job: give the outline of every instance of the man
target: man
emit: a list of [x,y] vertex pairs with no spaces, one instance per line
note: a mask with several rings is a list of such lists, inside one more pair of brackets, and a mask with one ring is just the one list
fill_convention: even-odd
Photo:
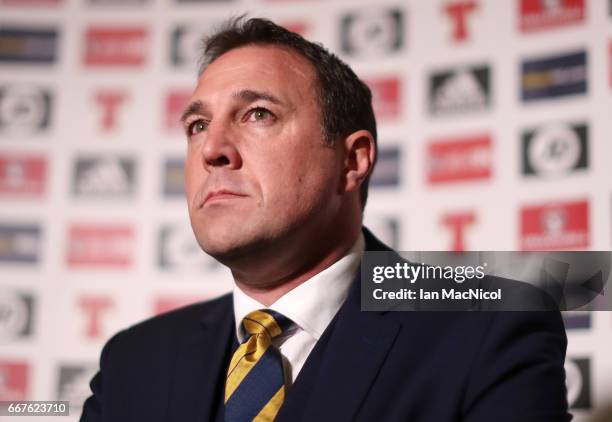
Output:
[[568,421],[563,368],[566,340],[559,312],[361,312],[358,266],[363,250],[390,250],[362,227],[362,215],[376,152],[376,127],[369,90],[343,62],[320,47],[268,21],[236,19],[207,41],[201,74],[190,103],[183,116],[188,145],[185,167],[187,200],[193,230],[202,249],[230,268],[236,283],[233,293],[209,302],[198,304],[151,319],[119,333],[108,342],[101,355],[100,370],[91,383],[93,394],[85,403],[81,421],[411,421]]

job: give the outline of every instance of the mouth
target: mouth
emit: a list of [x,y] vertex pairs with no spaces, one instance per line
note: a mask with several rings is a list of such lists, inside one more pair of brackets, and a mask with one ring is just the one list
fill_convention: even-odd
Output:
[[210,191],[205,197],[199,208],[201,208],[210,203],[223,201],[241,198],[248,196],[247,195],[227,190],[221,189],[223,190]]

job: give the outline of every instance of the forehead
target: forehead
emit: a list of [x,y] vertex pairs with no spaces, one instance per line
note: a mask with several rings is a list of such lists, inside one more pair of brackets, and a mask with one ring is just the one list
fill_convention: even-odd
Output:
[[286,91],[286,94],[303,94],[314,86],[316,81],[315,70],[311,63],[305,58],[289,48],[265,45],[250,45],[233,49],[220,56],[206,68],[199,78],[196,93],[200,90],[204,94],[219,90],[234,90],[242,88],[249,89],[276,90]]

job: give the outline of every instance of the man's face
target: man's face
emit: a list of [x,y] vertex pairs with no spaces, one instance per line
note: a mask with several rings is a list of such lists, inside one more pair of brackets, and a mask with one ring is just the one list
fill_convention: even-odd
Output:
[[271,46],[247,46],[228,51],[209,65],[200,77],[184,119],[188,134],[188,149],[185,167],[186,192],[191,223],[199,243],[204,250],[224,263],[266,247],[272,248],[290,244],[292,239],[304,239],[300,234],[327,227],[340,210],[340,189],[344,158],[342,150],[325,144],[316,92],[316,72],[306,59],[289,50]]

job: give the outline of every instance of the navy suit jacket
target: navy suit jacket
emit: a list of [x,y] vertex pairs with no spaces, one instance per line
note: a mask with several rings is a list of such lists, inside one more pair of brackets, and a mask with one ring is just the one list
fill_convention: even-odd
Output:
[[[280,422],[314,421],[319,422],[370,421],[409,422],[555,422],[568,421],[564,367],[566,336],[560,313],[556,311],[538,312],[364,312],[360,311],[360,283],[358,279],[352,285],[347,299],[312,351],[290,390],[276,420]],[[85,401],[81,421],[213,422],[223,420],[224,375],[236,343],[232,295],[228,294],[212,301],[197,304],[153,318],[116,334],[103,348],[100,363],[100,370],[91,383],[93,395]],[[365,229],[366,250],[390,250]]]

